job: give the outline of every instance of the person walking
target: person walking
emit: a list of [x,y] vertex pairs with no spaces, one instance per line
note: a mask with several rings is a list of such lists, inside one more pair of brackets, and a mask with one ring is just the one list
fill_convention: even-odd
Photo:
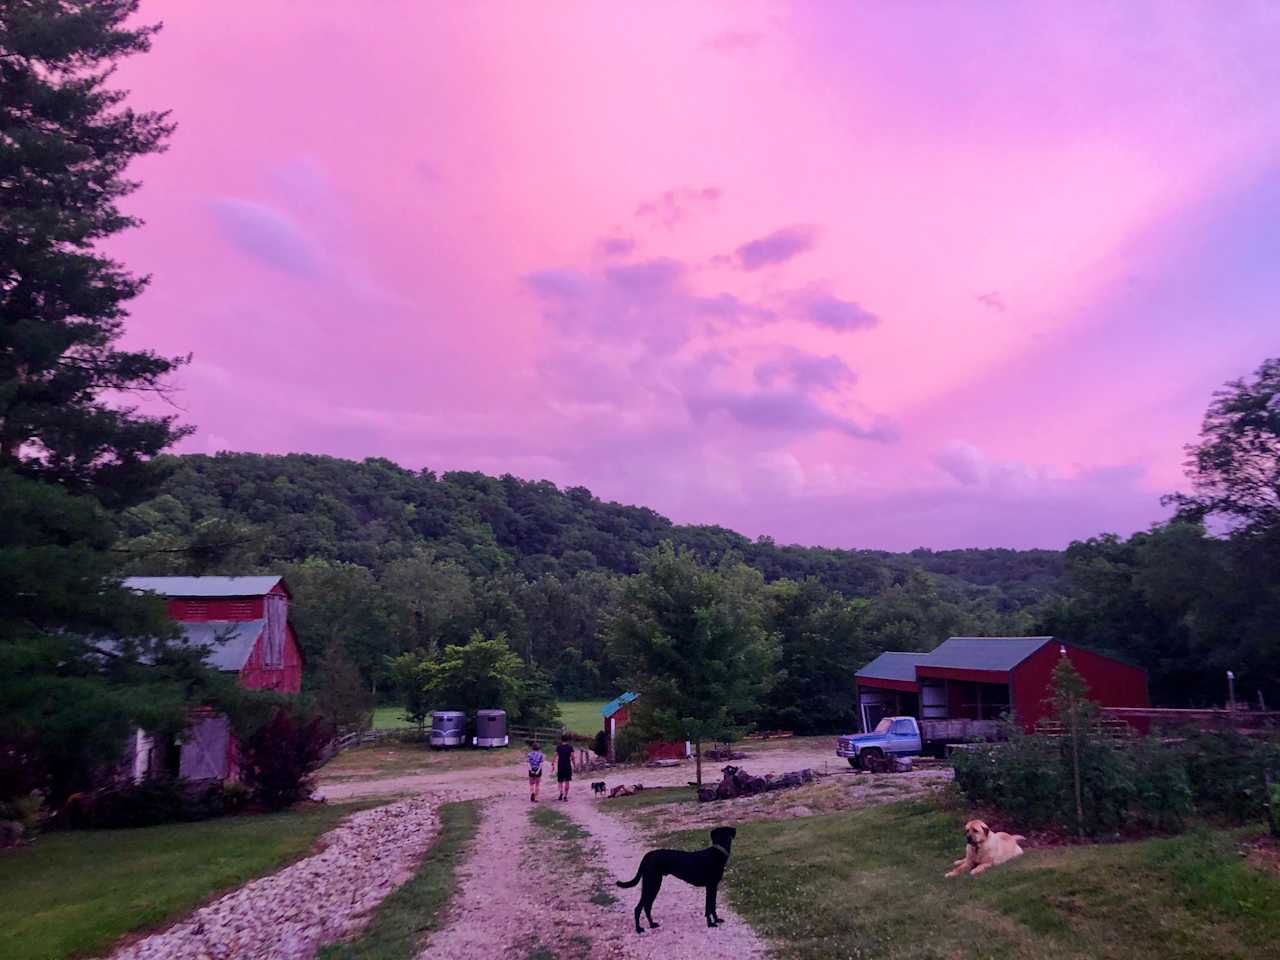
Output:
[[530,743],[530,751],[527,756],[530,793],[530,801],[537,803],[542,774],[542,767],[545,757],[540,750],[538,742],[534,741]]
[[572,777],[573,747],[570,741],[570,734],[566,732],[562,735],[561,742],[556,748],[556,772],[559,791],[559,800],[564,801],[568,800]]

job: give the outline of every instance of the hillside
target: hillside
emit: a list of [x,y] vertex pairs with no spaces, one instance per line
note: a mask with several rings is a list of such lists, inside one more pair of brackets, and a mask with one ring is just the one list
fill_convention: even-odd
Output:
[[[250,541],[233,562],[267,564],[316,558],[357,564],[375,570],[428,548],[437,560],[453,560],[473,577],[515,572],[530,580],[547,575],[567,577],[595,569],[623,575],[636,572],[643,553],[665,539],[687,547],[708,563],[734,553],[770,580],[813,578],[846,596],[875,596],[921,570],[960,595],[985,600],[1002,613],[1021,609],[1062,588],[1063,553],[1045,550],[974,549],[941,551],[915,550],[908,554],[777,544],[765,537],[754,541],[723,527],[679,525],[648,508],[603,501],[581,486],[562,490],[548,482],[463,472],[410,471],[381,458],[356,462],[315,455],[228,454],[170,457],[172,471],[162,495],[130,514],[127,531],[139,551],[165,540],[185,541],[217,529],[223,537]],[[156,557],[140,561],[154,570]]]

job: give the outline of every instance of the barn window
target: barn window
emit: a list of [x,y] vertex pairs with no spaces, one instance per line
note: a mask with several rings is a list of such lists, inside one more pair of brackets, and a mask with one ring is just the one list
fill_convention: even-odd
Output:
[[209,610],[207,601],[188,600],[185,605],[185,615],[187,619],[198,620],[208,618]]
[[252,600],[233,600],[228,602],[227,607],[227,619],[253,619],[254,612],[254,605]]

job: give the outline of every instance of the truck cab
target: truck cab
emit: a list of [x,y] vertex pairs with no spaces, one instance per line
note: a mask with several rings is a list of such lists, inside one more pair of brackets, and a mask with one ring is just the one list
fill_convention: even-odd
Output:
[[838,756],[846,758],[852,767],[865,766],[866,757],[886,758],[893,756],[906,756],[917,755],[922,752],[923,742],[919,725],[913,716],[893,716],[882,718],[871,733],[841,736],[837,739],[836,752]]

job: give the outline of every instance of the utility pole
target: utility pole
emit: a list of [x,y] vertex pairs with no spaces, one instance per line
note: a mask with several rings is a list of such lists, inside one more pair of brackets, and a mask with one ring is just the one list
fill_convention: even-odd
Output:
[[1234,713],[1236,709],[1236,705],[1234,689],[1234,674],[1231,670],[1227,670],[1226,675],[1228,683],[1229,695],[1229,709]]

